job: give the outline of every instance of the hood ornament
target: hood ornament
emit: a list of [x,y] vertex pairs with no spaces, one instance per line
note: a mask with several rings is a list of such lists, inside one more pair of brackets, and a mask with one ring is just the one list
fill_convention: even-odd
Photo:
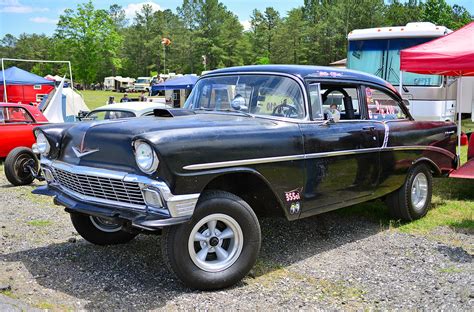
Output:
[[99,151],[99,149],[87,150],[81,150],[75,147],[72,147],[73,152],[75,153],[76,157],[80,158],[82,157],[93,153]]
[[80,158],[93,153],[99,151],[99,149],[86,150],[84,146],[84,142],[86,133],[84,133],[80,146],[78,148],[76,147],[72,147],[73,152],[75,153],[76,157]]

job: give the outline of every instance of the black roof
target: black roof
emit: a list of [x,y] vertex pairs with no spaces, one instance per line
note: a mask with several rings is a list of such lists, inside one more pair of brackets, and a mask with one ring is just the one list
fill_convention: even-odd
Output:
[[241,66],[218,69],[210,72],[203,76],[214,74],[241,72],[249,73],[254,72],[268,72],[283,73],[298,76],[304,79],[309,77],[322,78],[346,79],[355,80],[360,80],[377,84],[387,86],[395,90],[388,82],[374,75],[368,74],[363,72],[340,68],[320,66],[300,65],[252,65],[248,66]]

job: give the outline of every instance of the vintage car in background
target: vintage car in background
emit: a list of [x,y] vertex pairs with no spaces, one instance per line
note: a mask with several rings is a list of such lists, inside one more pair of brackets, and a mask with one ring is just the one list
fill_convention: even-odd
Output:
[[92,121],[90,120],[98,121],[112,119],[117,119],[137,117],[148,116],[153,115],[154,109],[164,109],[172,107],[168,106],[164,103],[148,102],[138,102],[134,101],[132,102],[128,102],[105,105],[88,112],[85,116],[80,119],[83,121]]
[[30,105],[10,103],[0,103],[0,158],[5,158],[4,170],[8,181],[14,185],[19,185],[25,182],[28,184],[35,180],[28,167],[29,166],[37,170],[38,165],[38,161],[31,148],[35,140],[33,132],[34,127],[49,122],[37,107]]
[[455,124],[448,122],[414,121],[396,90],[388,83],[374,76],[354,71],[312,66],[269,65],[228,68],[214,71],[201,77],[187,100],[185,109],[154,110],[155,117],[45,126],[35,129],[37,150],[41,152],[41,165],[47,184],[36,189],[33,193],[53,196],[56,204],[64,206],[79,234],[88,241],[100,245],[127,243],[140,233],[162,233],[163,262],[188,286],[197,289],[218,289],[235,284],[249,272],[258,257],[261,241],[259,217],[266,215],[282,216],[291,221],[378,198],[385,198],[394,219],[413,220],[423,217],[431,205],[432,177],[445,175],[457,167]]

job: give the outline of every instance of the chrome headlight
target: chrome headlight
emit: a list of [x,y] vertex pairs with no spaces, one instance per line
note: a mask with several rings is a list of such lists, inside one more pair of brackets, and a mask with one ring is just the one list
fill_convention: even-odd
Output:
[[37,130],[36,135],[36,142],[32,147],[34,153],[41,154],[41,155],[46,156],[49,154],[51,147],[48,140],[47,139],[43,132]]
[[138,166],[143,172],[147,173],[151,173],[157,170],[159,162],[158,158],[152,147],[147,143],[143,141],[136,141],[134,145],[135,145],[135,156],[136,162]]

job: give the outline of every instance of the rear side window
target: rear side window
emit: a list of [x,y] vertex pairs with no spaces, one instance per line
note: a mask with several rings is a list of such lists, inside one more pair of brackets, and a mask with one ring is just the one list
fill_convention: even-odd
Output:
[[366,98],[368,109],[369,119],[374,120],[389,120],[406,119],[407,117],[403,111],[398,100],[393,97],[386,92],[378,89],[366,87],[365,91],[366,93]]
[[112,111],[94,111],[88,114],[83,120],[94,120],[99,121],[113,119],[118,119],[136,117],[136,116],[133,112],[123,111],[117,111],[119,110],[114,111],[110,110]]
[[5,123],[33,123],[33,120],[29,113],[23,108],[19,107],[6,107],[4,110],[4,116],[3,116]]

